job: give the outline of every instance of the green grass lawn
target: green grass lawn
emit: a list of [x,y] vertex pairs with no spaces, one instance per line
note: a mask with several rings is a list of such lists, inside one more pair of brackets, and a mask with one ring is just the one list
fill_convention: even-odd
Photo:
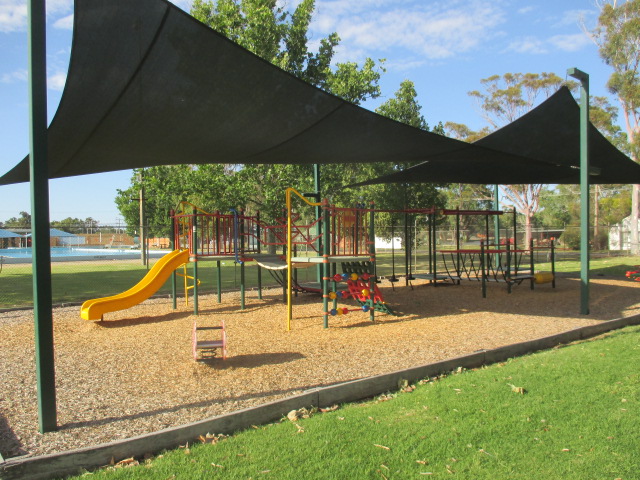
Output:
[[[136,261],[114,261],[110,262],[52,262],[52,291],[54,304],[78,302],[119,293],[128,289],[137,283],[147,272],[147,268]],[[0,308],[7,308],[32,305],[32,286],[31,265],[17,264],[3,265],[0,275]],[[591,271],[594,276],[613,276],[624,278],[624,273],[631,267],[640,263],[640,257],[602,257],[591,259]],[[394,270],[392,266],[395,260],[395,274],[400,275],[405,273],[404,255],[396,254],[393,262],[391,253],[386,252],[377,254],[377,275],[391,275]],[[217,284],[216,263],[211,261],[200,261],[198,266],[202,293],[216,292]],[[240,285],[240,266],[231,260],[222,262],[222,290],[238,289]],[[556,272],[580,272],[580,261],[573,255],[567,260],[562,260],[563,255],[559,254],[560,260],[556,262]],[[257,287],[257,267],[253,264],[248,264],[245,268],[247,289]],[[412,271],[426,272],[428,268],[428,255],[421,253],[415,257],[416,264]],[[300,282],[315,281],[315,268],[299,270]],[[264,268],[262,274],[263,286],[273,286],[278,285]],[[536,270],[549,271],[551,266],[547,263],[537,263]],[[172,291],[168,281],[157,293],[162,294]],[[438,273],[445,273],[441,261],[438,267]],[[179,279],[178,291],[183,292],[183,285]]]
[[211,444],[195,443],[141,462],[138,466],[106,468],[91,475],[97,479],[302,479],[404,479],[417,478],[500,479],[580,479],[640,479],[640,451],[637,438],[640,427],[640,327],[629,327],[601,338],[514,359],[507,362],[420,382],[413,390],[385,395],[364,403],[344,405],[332,412],[313,415],[309,418],[257,427]]

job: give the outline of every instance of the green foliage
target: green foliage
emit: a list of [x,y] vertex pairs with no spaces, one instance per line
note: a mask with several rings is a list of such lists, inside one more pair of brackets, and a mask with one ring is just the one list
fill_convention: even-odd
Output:
[[59,221],[51,221],[50,224],[51,228],[55,228],[70,233],[90,233],[97,229],[99,222],[90,217],[84,220],[68,217],[67,218]]
[[469,92],[470,96],[476,99],[485,119],[493,129],[512,122],[533,108],[541,96],[547,98],[564,84],[574,91],[578,83],[565,80],[554,73],[543,72],[539,74],[535,73],[507,73],[503,75],[493,75],[480,81],[485,89],[484,93],[477,90]]
[[356,104],[368,98],[377,98],[380,94],[378,83],[382,69],[378,67],[372,59],[366,58],[362,67],[353,62],[337,63],[334,70],[331,66],[336,47],[341,40],[335,32],[321,39],[318,52],[311,52],[308,48],[308,30],[315,8],[315,0],[302,0],[291,14],[275,0],[195,0],[192,6],[191,15],[262,58],[306,81]]
[[634,158],[638,157],[637,153],[638,145],[634,133],[637,129],[640,112],[640,45],[638,41],[640,34],[640,0],[630,0],[619,4],[607,2],[603,4],[597,26],[593,33],[598,44],[601,57],[614,70],[608,82],[608,89],[619,98],[625,117],[631,124],[627,131],[630,142],[633,146]]
[[25,211],[21,211],[18,217],[12,217],[3,223],[3,228],[9,229],[13,228],[30,229],[31,227],[31,215]]
[[[339,38],[335,32],[320,40],[317,53],[308,50],[308,28],[315,9],[315,0],[302,0],[291,13],[275,0],[195,0],[190,13],[197,19],[268,61],[308,82],[356,104],[380,95],[379,78],[384,70],[368,57],[361,67],[353,62],[337,63],[333,69],[331,65]],[[282,214],[285,188],[293,186],[301,191],[313,191],[311,167],[296,165],[177,165],[145,169],[144,180],[139,179],[140,170],[135,170],[129,188],[117,192],[116,204],[132,231],[139,225],[139,192],[142,185],[145,190],[145,214],[154,234],[161,234],[169,224],[167,213],[181,201],[186,200],[207,211],[227,211],[231,208],[245,208],[254,212],[259,209],[263,219],[269,222]],[[344,168],[326,168],[322,173],[325,194],[334,190],[334,185],[342,185],[346,178],[361,179],[370,169],[352,166]],[[336,199],[351,204],[355,203],[356,195],[348,192],[336,194]]]

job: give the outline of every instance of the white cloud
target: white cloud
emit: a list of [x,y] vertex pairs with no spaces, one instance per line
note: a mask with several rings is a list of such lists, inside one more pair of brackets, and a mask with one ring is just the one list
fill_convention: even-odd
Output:
[[556,27],[573,26],[577,25],[581,23],[585,20],[589,18],[597,15],[597,12],[594,10],[583,9],[579,10],[568,10],[563,12],[561,17],[555,21],[555,23],[551,26]]
[[398,71],[407,71],[424,66],[426,62],[421,60],[403,59],[396,59],[393,61],[387,62],[383,65],[389,70]]
[[[26,30],[27,24],[27,0],[0,0],[0,32],[8,33]],[[56,23],[61,15],[65,15],[72,11],[73,7],[73,0],[48,0],[46,4],[46,9],[48,20]]]
[[28,70],[17,70],[13,72],[2,74],[0,77],[0,83],[6,83],[23,82],[27,81],[28,75]]
[[75,15],[71,14],[61,18],[54,22],[54,27],[60,29],[68,30],[72,30],[73,28],[73,24],[74,16]]
[[518,53],[525,54],[542,54],[549,53],[545,46],[545,42],[534,37],[526,37],[515,40],[508,45],[505,51]]
[[552,37],[548,40],[550,44],[554,45],[558,49],[568,52],[573,52],[577,51],[581,49],[587,45],[591,44],[591,40],[586,34],[582,33],[576,33],[578,34],[557,35]]
[[66,82],[66,73],[59,72],[51,75],[47,78],[47,87],[52,90],[58,91],[62,91]]
[[20,0],[0,0],[0,32],[7,33],[24,30],[26,26],[27,16],[27,8],[26,1]]
[[520,14],[526,14],[533,11],[536,8],[533,6],[526,6],[517,10],[517,13]]
[[422,2],[411,0],[363,0],[356,2],[346,0],[320,1],[313,29],[325,35],[336,30],[345,44],[361,49],[385,51],[394,48],[400,47],[432,59],[445,58],[474,49],[497,34],[495,28],[504,22],[505,14],[500,6],[500,2],[486,2],[475,0],[457,0],[430,2]]
[[580,50],[586,46],[591,44],[591,41],[587,35],[583,33],[571,34],[556,35],[546,39],[542,39],[532,36],[525,37],[517,39],[510,43],[504,51],[507,52],[514,52],[524,54],[546,54],[555,51],[575,52]]

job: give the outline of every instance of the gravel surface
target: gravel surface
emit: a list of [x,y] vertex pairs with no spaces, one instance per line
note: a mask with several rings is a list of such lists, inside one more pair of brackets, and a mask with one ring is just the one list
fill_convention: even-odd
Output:
[[[553,334],[640,312],[640,283],[623,279],[595,278],[591,283],[590,316],[579,315],[580,285],[578,278],[560,278],[556,290],[546,283],[531,291],[525,282],[508,294],[504,285],[489,284],[488,298],[482,299],[479,283],[466,282],[459,286],[431,286],[415,283],[413,288],[384,282],[380,285],[388,304],[400,315],[377,314],[375,323],[370,323],[368,314],[356,312],[330,318],[330,329],[322,329],[322,306],[319,297],[306,295],[295,298],[293,329],[285,332],[286,306],[282,302],[282,290],[266,290],[261,301],[253,291],[248,294],[246,309],[240,312],[238,293],[225,294],[220,305],[212,295],[199,299],[200,316],[181,298],[175,311],[168,299],[151,300],[131,309],[106,315],[104,322],[88,322],[80,319],[78,306],[54,309],[56,373],[59,431],[40,435],[38,429],[32,311],[0,313],[0,453],[5,457],[51,453],[126,438],[261,404],[312,388],[388,372]],[[192,327],[196,318],[199,325],[214,326],[225,320],[229,346],[227,361],[194,362],[191,351]]]

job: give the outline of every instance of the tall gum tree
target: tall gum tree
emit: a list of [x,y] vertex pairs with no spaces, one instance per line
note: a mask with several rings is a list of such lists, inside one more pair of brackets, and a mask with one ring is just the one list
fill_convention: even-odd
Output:
[[[512,122],[533,108],[537,103],[547,98],[563,85],[567,85],[571,88],[575,88],[575,82],[568,82],[554,73],[506,73],[502,75],[494,75],[481,80],[484,91],[475,90],[468,93],[477,103],[481,115],[488,123],[491,131]],[[519,184],[515,185],[500,185],[503,194],[525,218],[525,244],[529,245],[532,234],[532,221],[534,214],[540,209],[540,195],[544,186],[540,184]]]
[[[640,0],[619,1],[615,0],[606,1],[602,0],[598,4],[600,8],[600,14],[596,28],[591,33],[593,39],[599,47],[599,52],[604,62],[613,69],[607,85],[611,93],[617,97],[621,108],[629,144],[629,153],[634,161],[639,161],[640,133],[640,78],[639,74],[640,60]],[[630,253],[636,255],[640,253],[640,248],[638,228],[640,185],[633,185],[631,204],[631,218],[636,220],[630,222],[631,228]]]

